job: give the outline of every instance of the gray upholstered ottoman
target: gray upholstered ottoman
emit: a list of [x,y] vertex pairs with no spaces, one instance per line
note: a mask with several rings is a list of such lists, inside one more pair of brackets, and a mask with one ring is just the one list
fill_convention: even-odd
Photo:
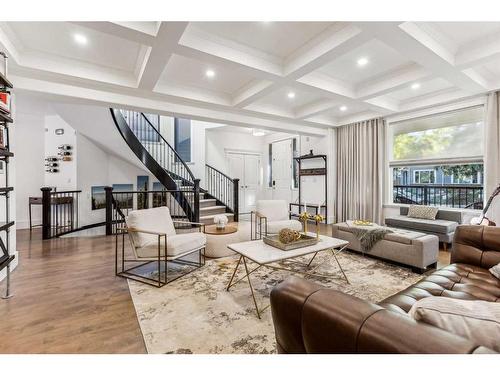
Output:
[[[438,259],[439,247],[439,238],[434,235],[394,228],[388,228],[395,232],[384,235],[384,239],[379,241],[369,250],[363,253],[368,255],[405,265],[411,267],[413,271],[421,273],[427,270],[428,267],[436,267]],[[363,252],[360,242],[351,231],[351,227],[346,223],[333,224],[332,231],[333,237],[349,241],[349,249],[358,252]]]

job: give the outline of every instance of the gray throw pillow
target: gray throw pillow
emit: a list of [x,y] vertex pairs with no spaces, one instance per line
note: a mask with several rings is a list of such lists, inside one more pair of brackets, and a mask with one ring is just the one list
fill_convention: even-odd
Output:
[[494,266],[489,269],[489,272],[498,279],[500,279],[500,263]]
[[427,206],[415,205],[410,205],[407,216],[411,218],[418,218],[422,219],[435,220],[438,212],[440,210],[436,207]]

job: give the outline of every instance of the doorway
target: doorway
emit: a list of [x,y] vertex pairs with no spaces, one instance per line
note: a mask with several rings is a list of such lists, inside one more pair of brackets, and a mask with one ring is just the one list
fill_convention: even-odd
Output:
[[271,170],[272,172],[271,177],[272,199],[286,200],[288,202],[293,202],[293,192],[294,180],[293,161],[294,151],[293,146],[294,138],[273,142],[272,145],[270,159],[271,157]]
[[241,214],[250,212],[255,209],[257,196],[259,190],[260,180],[260,155],[251,153],[227,152],[226,157],[228,165],[227,169],[230,176],[234,178],[239,178],[239,211]]

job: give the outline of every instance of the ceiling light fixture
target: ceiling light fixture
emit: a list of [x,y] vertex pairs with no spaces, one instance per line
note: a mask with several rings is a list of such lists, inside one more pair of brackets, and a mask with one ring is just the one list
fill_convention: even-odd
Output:
[[213,78],[215,75],[215,71],[210,69],[208,69],[207,71],[206,69],[205,75],[209,78]]
[[294,92],[290,92],[287,94],[288,98],[293,99],[295,98],[295,94]]
[[81,45],[85,45],[89,42],[88,41],[87,37],[81,34],[74,34],[73,37],[75,42]]
[[258,129],[252,129],[252,135],[257,137],[262,136],[266,135],[264,134],[266,133],[262,130]]
[[413,83],[411,86],[412,89],[415,90],[419,89],[421,87],[420,83]]
[[363,57],[357,60],[357,65],[361,67],[367,65],[369,61],[368,60],[367,58]]
[[347,110],[347,107],[344,105],[339,108],[341,112],[342,110],[343,112]]

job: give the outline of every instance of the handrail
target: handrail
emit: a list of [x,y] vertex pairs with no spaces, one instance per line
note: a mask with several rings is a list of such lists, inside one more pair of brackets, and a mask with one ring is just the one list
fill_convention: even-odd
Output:
[[[141,142],[139,136],[145,135],[142,129],[139,133],[134,132],[131,125],[127,121],[121,110],[110,108],[111,114],[116,126],[123,138],[130,148],[139,159],[167,190],[178,190],[178,186],[171,174],[183,177],[182,182],[187,181],[184,177],[190,177],[192,173],[188,174],[186,169],[180,171],[178,170],[170,171],[164,167],[170,163],[165,163],[165,159],[170,160],[171,154],[165,155],[164,149],[160,149],[156,146],[149,147]],[[175,194],[175,199],[181,207],[185,207],[186,213],[193,222],[199,215],[196,209],[197,205],[196,201],[192,203],[187,200],[186,195],[181,192]],[[188,186],[193,186],[193,190],[199,189],[199,180],[195,179],[193,182],[189,182]],[[167,145],[171,151],[171,148],[165,140],[161,145]],[[154,127],[148,120],[148,126],[154,129]],[[107,228],[107,233],[110,231]],[[184,174],[182,176],[178,173]]]
[[205,166],[205,173],[206,177],[205,182],[205,187],[209,195],[216,199],[218,205],[222,204],[222,205],[226,206],[226,211],[230,212],[234,214],[234,220],[238,222],[239,208],[239,179],[234,179],[217,169],[207,164]]
[[208,169],[212,169],[216,172],[220,174],[228,179],[232,180],[234,179],[228,176],[224,173],[212,166],[208,164],[206,164],[206,167],[210,168]]
[[185,168],[189,174],[193,182],[194,182],[195,178],[192,172],[188,166],[177,152],[164,138],[161,134],[145,115],[142,111],[141,113],[140,113],[142,116],[150,126],[156,133],[165,143],[174,154],[176,157],[181,163]]

